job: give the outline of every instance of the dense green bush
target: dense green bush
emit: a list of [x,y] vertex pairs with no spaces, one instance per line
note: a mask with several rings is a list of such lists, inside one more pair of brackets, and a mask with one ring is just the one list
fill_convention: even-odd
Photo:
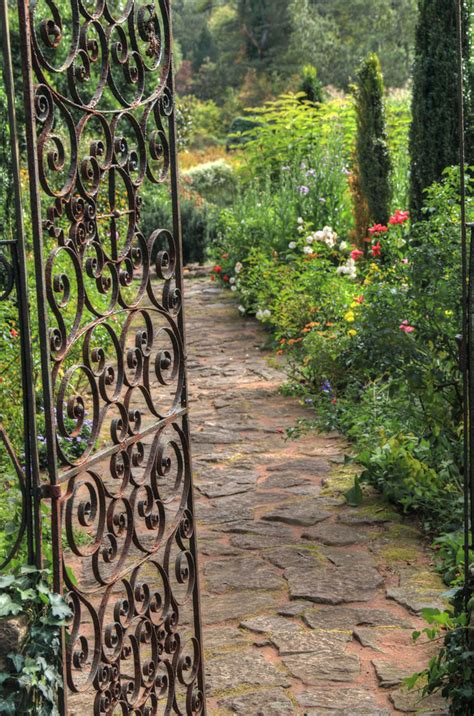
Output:
[[[183,251],[183,263],[202,262],[205,258],[207,244],[213,239],[215,231],[214,227],[213,212],[204,201],[197,196],[185,195],[181,198],[181,216]],[[140,228],[143,234],[148,237],[157,227],[172,229],[173,223],[171,202],[168,192],[161,191],[154,187],[152,194],[145,195],[140,218]]]
[[237,180],[233,167],[223,159],[219,159],[211,162],[204,163],[190,169],[182,174],[182,178],[184,182],[190,189],[198,194],[204,199],[209,202],[217,204],[227,204],[231,203],[235,195],[237,184]]

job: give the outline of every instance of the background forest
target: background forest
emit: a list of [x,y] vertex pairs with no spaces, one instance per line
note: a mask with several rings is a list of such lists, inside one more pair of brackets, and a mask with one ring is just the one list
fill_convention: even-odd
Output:
[[354,77],[356,65],[371,51],[380,55],[387,87],[403,87],[409,81],[413,52],[417,0],[331,0],[232,0],[228,2],[208,0],[178,0],[174,5],[174,21],[175,39],[182,58],[178,76],[178,88],[181,93],[191,93],[202,99],[211,99],[221,106],[231,101],[255,104],[267,99],[273,94],[293,88],[304,65],[311,64],[317,67],[321,83],[346,91]]

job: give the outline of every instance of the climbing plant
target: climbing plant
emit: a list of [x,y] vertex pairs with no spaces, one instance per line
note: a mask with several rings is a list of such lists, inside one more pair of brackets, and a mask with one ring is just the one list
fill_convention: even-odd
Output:
[[31,566],[20,568],[17,574],[11,574],[0,577],[0,619],[4,621],[20,617],[25,627],[25,636],[20,641],[16,650],[8,654],[0,674],[0,713],[9,715],[20,714],[24,716],[59,716],[58,703],[58,692],[62,686],[60,651],[60,630],[70,616],[70,609],[61,596],[52,592],[48,582],[49,575],[47,570],[39,570]]

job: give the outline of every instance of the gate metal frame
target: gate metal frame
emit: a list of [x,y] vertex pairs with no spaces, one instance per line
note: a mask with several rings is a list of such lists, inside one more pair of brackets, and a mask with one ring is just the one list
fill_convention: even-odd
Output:
[[[179,200],[170,0],[141,5],[139,0],[126,0],[120,13],[112,0],[71,0],[71,42],[66,59],[58,69],[49,59],[63,43],[63,22],[54,0],[46,0],[50,15],[37,21],[36,3],[18,0],[30,202],[32,223],[42,383],[47,451],[47,475],[40,472],[20,172],[7,0],[1,0],[5,83],[7,90],[15,198],[17,241],[8,243],[19,304],[25,425],[25,471],[11,451],[22,487],[24,512],[18,543],[27,534],[29,563],[42,565],[41,502],[50,504],[54,590],[67,595],[74,613],[71,627],[63,635],[64,692],[60,695],[60,713],[69,714],[68,694],[94,693],[90,714],[196,714],[206,713],[196,540],[189,435],[181,228]],[[144,180],[162,184],[169,174],[173,227],[158,227],[147,238],[139,231],[140,191]],[[67,454],[62,442],[80,437],[89,401],[93,419],[84,453],[76,458]],[[69,142],[71,166],[63,187],[58,191],[50,187],[48,173],[61,175],[67,156],[57,117],[61,115]],[[93,306],[85,286],[86,272],[101,294],[111,296],[108,309]],[[99,192],[104,188],[109,204],[109,232],[104,232],[97,210]],[[76,524],[96,533],[92,547],[79,549],[73,532]],[[68,573],[62,541],[80,562],[79,586]],[[87,101],[78,88],[87,83],[100,62],[99,84]],[[95,329],[106,332],[113,358],[93,346]],[[64,317],[72,295],[73,278],[77,289],[77,313],[71,327]],[[171,404],[166,411],[154,403],[156,387],[172,392]],[[67,255],[74,276],[55,272],[54,262],[61,252]],[[86,376],[87,395],[81,395],[71,376],[77,368]],[[116,201],[116,181],[121,179],[128,202],[124,211]],[[102,135],[92,142],[84,127],[95,122]],[[99,108],[106,91],[117,100],[113,107]],[[136,92],[130,101],[112,71],[121,70],[124,89]],[[81,360],[68,365],[69,354],[79,345]],[[105,423],[109,429],[105,448],[97,447]],[[135,280],[139,285],[134,299],[125,292]],[[125,241],[119,223],[125,215],[128,222]],[[180,611],[189,610],[188,622],[181,627]],[[81,140],[91,143],[81,162]],[[86,669],[87,677],[79,686],[75,678]],[[96,260],[84,259],[88,249],[95,251]],[[166,496],[173,478],[175,495]],[[10,449],[5,432],[0,429],[0,437]],[[119,418],[106,419],[116,409]],[[141,395],[143,408],[134,406]],[[133,321],[145,323],[138,331]]]
[[474,565],[470,563],[474,542],[474,349],[474,223],[467,223],[466,204],[466,176],[465,121],[464,101],[465,97],[462,0],[456,0],[457,47],[458,55],[458,100],[460,144],[459,148],[461,209],[462,295],[463,323],[460,341],[460,366],[463,376],[463,435],[464,489],[464,603],[467,611],[470,599],[474,592]]

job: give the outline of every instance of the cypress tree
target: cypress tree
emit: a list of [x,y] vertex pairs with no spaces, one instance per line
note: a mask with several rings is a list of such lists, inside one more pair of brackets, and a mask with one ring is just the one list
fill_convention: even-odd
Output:
[[311,102],[316,103],[322,103],[324,99],[324,90],[321,82],[319,79],[317,69],[311,65],[305,65],[301,72],[301,77],[298,92],[305,92],[305,98]]
[[358,188],[366,204],[368,222],[385,224],[389,216],[391,193],[390,175],[391,171],[391,162],[387,139],[384,100],[384,85],[380,62],[377,54],[371,53],[361,64],[356,75],[356,83],[353,88],[357,121],[356,170],[358,177]]
[[[459,72],[457,51],[456,0],[419,0],[413,78],[412,120],[410,135],[411,169],[410,192],[410,207],[414,218],[420,218],[423,201],[423,191],[434,182],[439,181],[445,168],[459,163],[459,147],[460,139],[458,85]],[[465,103],[466,119],[471,125],[470,110],[470,83],[468,75],[470,52],[468,2],[463,2],[463,15],[464,35],[463,39],[466,77],[465,90]],[[471,132],[467,132],[467,160],[472,162],[472,143]]]

